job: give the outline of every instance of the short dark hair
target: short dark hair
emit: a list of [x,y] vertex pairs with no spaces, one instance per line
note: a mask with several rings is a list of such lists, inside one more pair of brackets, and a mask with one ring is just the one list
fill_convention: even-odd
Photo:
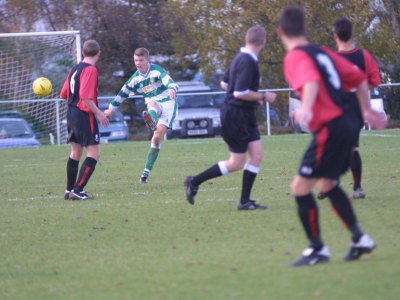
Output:
[[305,19],[304,12],[302,8],[298,6],[287,6],[281,13],[279,17],[279,26],[285,35],[289,37],[297,37],[305,35]]
[[345,42],[349,41],[352,37],[352,22],[347,18],[345,17],[337,19],[334,23],[334,26],[333,30],[335,34],[336,33],[338,37],[341,41]]
[[259,25],[255,25],[248,29],[246,33],[246,39],[245,37],[246,43],[252,44],[258,46],[262,45],[266,40],[266,32],[264,28]]
[[84,42],[83,47],[83,56],[86,57],[93,57],[97,55],[100,51],[100,47],[97,41],[95,40],[88,40]]

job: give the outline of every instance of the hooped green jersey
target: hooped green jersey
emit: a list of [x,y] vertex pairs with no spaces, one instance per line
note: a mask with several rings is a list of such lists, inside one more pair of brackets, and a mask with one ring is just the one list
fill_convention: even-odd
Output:
[[173,90],[178,91],[178,86],[169,75],[167,71],[157,64],[150,64],[146,74],[142,74],[137,70],[125,83],[115,98],[110,104],[110,109],[114,109],[119,106],[126,99],[135,95],[142,95],[147,103],[150,101],[164,102],[170,100],[168,90],[172,89]]

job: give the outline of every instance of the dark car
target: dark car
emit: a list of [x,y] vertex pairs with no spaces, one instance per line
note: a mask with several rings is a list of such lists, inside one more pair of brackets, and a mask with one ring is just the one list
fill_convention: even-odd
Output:
[[[110,120],[109,126],[106,128],[99,124],[100,140],[102,143],[106,143],[116,141],[125,141],[129,139],[129,130],[125,119],[121,112],[118,109],[114,110],[112,118]],[[108,108],[108,103],[100,103],[99,108],[103,111]]]
[[24,119],[20,118],[0,118],[0,148],[21,147],[29,147],[40,146],[41,144],[36,138],[31,128],[28,123]]

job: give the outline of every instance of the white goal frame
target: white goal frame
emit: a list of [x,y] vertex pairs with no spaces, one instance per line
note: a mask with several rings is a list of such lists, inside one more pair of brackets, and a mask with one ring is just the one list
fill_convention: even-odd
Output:
[[[12,33],[0,33],[0,39],[8,39],[24,37],[31,37],[56,36],[61,36],[66,35],[73,36],[75,44],[76,52],[76,57],[72,57],[75,63],[79,63],[82,59],[80,31],[53,31],[49,32],[34,32]],[[65,105],[63,99],[53,97],[55,98],[37,99],[29,99],[25,98],[21,99],[16,99],[12,98],[6,99],[0,99],[0,104],[5,103],[10,103],[14,104],[19,103],[38,103],[51,102],[55,104],[56,113],[56,130],[57,141],[53,141],[60,145],[62,144],[61,137],[66,134],[62,133],[61,125],[62,119],[60,115],[60,105]]]

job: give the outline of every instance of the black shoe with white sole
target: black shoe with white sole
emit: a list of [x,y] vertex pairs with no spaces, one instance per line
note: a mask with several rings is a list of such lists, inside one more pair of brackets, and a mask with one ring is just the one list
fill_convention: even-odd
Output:
[[299,258],[291,263],[290,262],[290,266],[296,267],[301,266],[309,266],[329,262],[330,256],[329,250],[328,247],[324,246],[319,250],[310,247],[304,250]]

